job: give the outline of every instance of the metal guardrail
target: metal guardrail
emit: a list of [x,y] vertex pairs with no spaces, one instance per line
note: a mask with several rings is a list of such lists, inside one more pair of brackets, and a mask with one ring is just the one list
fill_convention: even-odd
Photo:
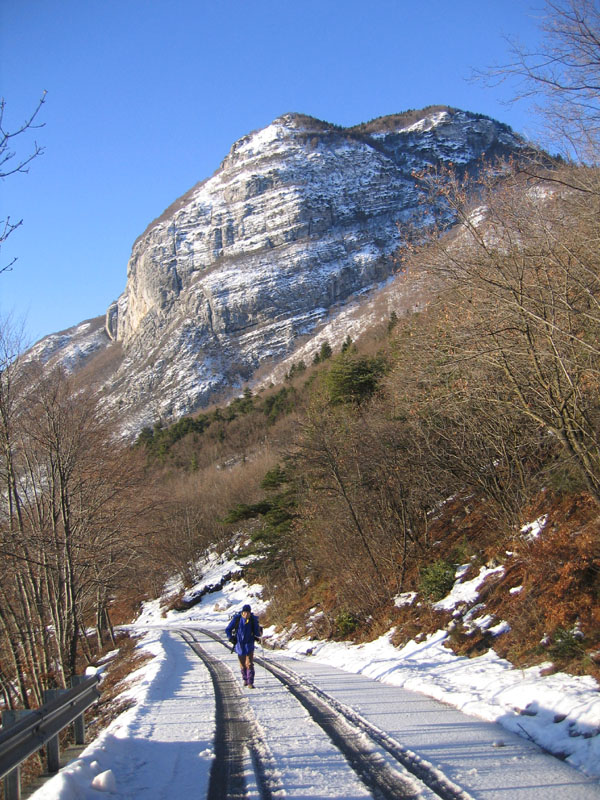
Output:
[[20,783],[19,766],[28,757],[46,745],[48,746],[48,773],[57,772],[59,768],[59,752],[58,733],[74,721],[76,744],[83,744],[85,737],[83,714],[101,696],[98,688],[99,674],[86,678],[75,676],[76,685],[67,690],[52,690],[57,695],[46,702],[38,709],[26,711],[13,722],[15,712],[3,712],[3,725],[0,731],[0,779],[4,778],[5,796],[7,800],[17,800],[20,796]]

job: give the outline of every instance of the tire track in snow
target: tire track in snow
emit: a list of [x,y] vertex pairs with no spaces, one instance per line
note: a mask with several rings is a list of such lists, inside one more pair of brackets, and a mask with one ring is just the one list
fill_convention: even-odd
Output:
[[[353,710],[333,698],[310,681],[286,667],[263,658],[256,658],[256,662],[280,679],[289,688],[294,687],[296,691],[313,695],[334,712],[340,715],[350,724],[361,731],[384,750],[406,770],[431,790],[442,800],[475,800],[470,794],[448,778],[437,768],[386,733],[369,722]],[[416,797],[412,794],[405,797]]]
[[[255,662],[268,671],[281,682],[309,713],[311,717],[325,732],[337,748],[343,753],[351,767],[377,800],[417,800],[421,795],[415,789],[414,778],[442,800],[474,800],[471,795],[444,775],[441,771],[343,704],[328,695],[308,680],[287,668],[263,657],[255,657]],[[401,774],[384,762],[365,738],[385,752],[400,766]],[[201,629],[201,633],[225,646],[223,639],[212,631]]]
[[207,800],[243,800],[249,796],[246,782],[247,766],[247,753],[249,752],[259,794],[261,800],[272,800],[283,795],[275,775],[275,771],[268,754],[268,748],[262,739],[247,702],[240,691],[238,682],[228,667],[201,647],[195,636],[195,631],[179,631],[183,639],[201,659],[207,667],[212,680],[215,694],[216,722],[214,758],[210,774]]
[[368,736],[351,724],[333,706],[299,684],[297,680],[285,674],[263,659],[255,659],[258,663],[274,675],[301,704],[308,712],[313,721],[319,725],[346,759],[356,774],[377,800],[419,800],[420,794],[416,791],[414,782],[401,775],[384,762],[379,754],[374,751]]

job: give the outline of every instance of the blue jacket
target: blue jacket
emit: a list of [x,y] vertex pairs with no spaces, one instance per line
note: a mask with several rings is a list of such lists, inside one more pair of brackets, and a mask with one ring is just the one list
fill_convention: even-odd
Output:
[[260,637],[261,633],[257,617],[251,613],[247,622],[245,621],[240,612],[237,612],[229,623],[225,632],[229,640],[237,623],[237,631],[235,648],[235,652],[239,655],[246,655],[253,652],[255,639]]

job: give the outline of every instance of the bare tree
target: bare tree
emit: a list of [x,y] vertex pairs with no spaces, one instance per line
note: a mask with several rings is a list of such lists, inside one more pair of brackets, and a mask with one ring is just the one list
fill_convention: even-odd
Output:
[[99,418],[94,397],[76,389],[62,372],[46,373],[19,358],[18,345],[7,324],[0,331],[0,550],[3,566],[0,576],[0,688],[9,706],[40,704],[44,689],[53,685],[64,686],[80,665],[80,659],[93,657],[87,631],[96,627],[98,648],[113,635],[109,609],[114,600],[127,586],[134,585],[143,593],[145,570],[141,565],[151,563],[150,518],[156,506],[140,452],[116,448],[110,427]]
[[402,590],[408,567],[423,557],[427,550],[427,513],[443,496],[441,487],[433,481],[427,464],[428,454],[420,445],[414,420],[404,413],[397,413],[401,402],[392,390],[387,395],[381,393],[360,404],[338,404],[315,392],[305,415],[298,425],[298,435],[292,461],[297,472],[304,482],[305,490],[301,513],[306,528],[299,533],[305,538],[304,551],[311,553],[311,567],[317,575],[326,576],[334,582],[339,603],[367,613],[382,604],[392,595]]
[[[4,98],[0,98],[0,180],[19,173],[27,173],[30,165],[33,160],[43,153],[43,148],[35,140],[30,151],[21,157],[14,148],[15,141],[31,130],[42,127],[44,123],[37,123],[39,114],[46,98],[46,91],[41,97],[36,107],[29,117],[19,126],[12,131],[7,128],[4,120],[6,105]],[[9,216],[0,221],[0,247],[17,228],[22,224],[22,220],[13,223]],[[0,274],[11,269],[16,260],[15,257],[11,262],[0,268]]]
[[[517,170],[505,165],[502,170],[489,169],[467,187],[456,176],[432,177],[431,190],[441,193],[462,224],[454,236],[442,236],[422,256],[430,271],[445,282],[449,312],[457,314],[452,345],[455,360],[471,364],[503,381],[506,388],[498,397],[493,393],[486,398],[487,385],[481,387],[481,399],[519,412],[561,443],[567,458],[580,470],[593,497],[600,503],[600,411],[598,403],[600,339],[600,273],[597,248],[600,193],[596,190],[586,195],[568,186],[584,182],[598,189],[599,171],[591,167],[565,167],[550,174],[550,183],[526,178]],[[470,198],[475,194],[481,207],[475,212]]]
[[515,99],[537,98],[536,107],[546,121],[547,128],[555,142],[562,145],[567,155],[591,163],[597,163],[600,143],[600,11],[596,0],[545,0],[545,15],[541,23],[542,43],[538,50],[528,50],[515,40],[511,41],[514,59],[511,63],[488,70],[484,75],[493,81],[502,81],[510,78],[517,79],[518,87]]

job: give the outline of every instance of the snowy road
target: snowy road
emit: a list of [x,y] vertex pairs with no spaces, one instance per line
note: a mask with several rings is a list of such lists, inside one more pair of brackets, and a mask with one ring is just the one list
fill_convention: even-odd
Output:
[[[259,672],[262,689],[257,695],[246,692],[248,702],[270,750],[271,762],[278,765],[279,785],[287,797],[349,797],[370,795],[381,798],[443,798],[447,800],[466,800],[471,797],[506,798],[513,800],[581,800],[600,797],[600,786],[560,761],[542,752],[539,747],[492,724],[476,720],[433,700],[322,664],[273,654],[258,660],[265,670]],[[289,767],[300,759],[309,763],[303,770],[318,771],[322,754],[314,746],[318,740],[320,748],[332,747],[345,755],[334,780],[330,765],[323,769],[328,785],[311,794],[299,794],[298,775]],[[196,631],[195,635],[205,649],[223,659],[223,645],[216,644],[208,631]],[[351,783],[356,794],[348,794]],[[302,709],[294,705],[294,699],[300,702]]]
[[[349,780],[358,782],[354,789],[359,797],[366,795],[360,786],[361,782],[383,800],[419,797],[413,784],[391,769],[355,727],[350,725],[343,715],[326,700],[320,698],[298,679],[297,675],[288,669],[283,670],[262,657],[258,662],[265,670],[263,682],[272,702],[269,712],[283,713],[288,727],[290,717],[298,720],[294,727],[303,753],[293,752],[292,759],[307,758],[306,745],[307,737],[313,739],[318,736],[320,750],[315,754],[319,763],[325,749],[333,746],[332,755],[337,750],[346,761],[340,761],[338,783],[347,787]],[[232,764],[231,777],[234,788],[238,783],[239,742],[234,739],[242,721],[247,732],[245,743],[252,756],[260,797],[287,796],[285,781],[280,778],[280,765],[284,764],[289,773],[290,747],[287,741],[283,752],[280,741],[291,738],[289,728],[283,733],[274,729],[264,710],[256,715],[254,697],[249,697],[252,708],[248,709],[239,689],[231,698],[237,706],[233,735],[227,733],[229,719],[223,719],[217,702],[216,729],[216,741],[220,745],[225,738],[233,752],[230,756]],[[226,756],[220,760],[216,758],[211,775],[208,796],[210,800],[237,795],[233,792],[224,792],[223,767],[229,760]],[[184,636],[208,666],[213,656],[207,654],[210,649],[214,650],[214,639],[208,631],[188,632]],[[214,678],[217,698],[221,693],[217,674]],[[326,796],[341,796],[328,788]],[[265,736],[265,726],[271,727],[271,736]],[[227,688],[228,678],[226,674],[223,680]],[[331,781],[331,766],[327,770]],[[213,791],[213,784],[219,788]],[[294,701],[300,703],[299,709]]]
[[89,800],[107,795],[132,800],[224,800],[228,798],[342,798],[349,800],[372,797],[382,800],[409,798],[457,800],[600,800],[600,784],[494,723],[479,720],[429,698],[312,660],[293,658],[278,651],[257,653],[256,691],[242,688],[236,655],[219,639],[222,628],[187,627],[176,630],[172,626],[147,628],[144,647],[155,655],[150,665],[143,668],[130,692],[134,706],[123,714],[69,766],[32,796],[37,800]]

